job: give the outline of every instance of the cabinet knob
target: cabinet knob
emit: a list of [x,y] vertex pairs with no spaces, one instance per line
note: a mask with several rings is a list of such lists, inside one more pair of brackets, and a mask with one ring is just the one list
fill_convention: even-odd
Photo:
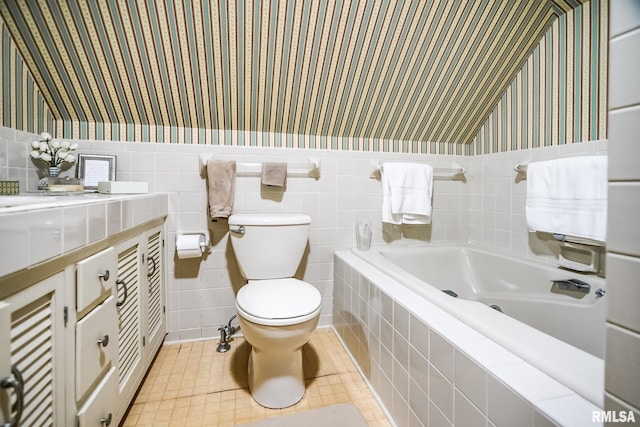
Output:
[[103,337],[98,339],[97,341],[98,345],[100,345],[104,347],[108,347],[107,346],[109,342],[109,337],[110,336],[106,335]]
[[107,427],[110,426],[112,419],[112,413],[110,413],[105,417],[101,418],[100,421],[101,425],[103,425]]
[[98,276],[101,280],[106,281],[108,281],[110,276],[110,274],[109,270],[105,270],[105,272],[103,273],[99,273]]

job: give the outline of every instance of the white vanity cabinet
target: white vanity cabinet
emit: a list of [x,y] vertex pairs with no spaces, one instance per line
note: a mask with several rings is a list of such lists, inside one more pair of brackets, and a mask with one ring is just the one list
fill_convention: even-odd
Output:
[[[14,424],[19,417],[19,426],[54,425],[65,425],[65,411],[64,388],[65,378],[64,365],[65,349],[63,295],[65,287],[65,271],[59,271],[30,286],[5,298],[0,303],[0,382],[3,386],[0,390],[0,422]],[[17,386],[15,376],[20,377]]]
[[[118,356],[119,360],[117,372],[120,401],[131,401],[164,338],[166,331],[166,323],[164,313],[164,233],[162,227],[157,227],[116,246],[115,251],[117,255],[117,282]],[[117,413],[117,419],[121,418],[129,406],[124,404]]]
[[[168,197],[162,193],[128,196],[90,195],[83,199],[67,199],[74,206],[71,226],[68,220],[50,223],[51,234],[60,240],[59,251],[33,265],[19,264],[15,268],[0,258],[0,407],[0,425],[15,425],[20,414],[19,426],[115,426],[119,425],[166,335],[165,304],[164,225],[168,210]],[[9,247],[24,248],[26,257],[38,243],[37,230],[28,228],[17,233],[0,226],[0,240]],[[67,230],[76,235],[91,224],[98,224],[93,233],[86,233],[87,244],[63,252]],[[0,211],[0,225],[17,223],[32,214],[26,207],[24,211]],[[65,198],[60,206],[47,207],[52,218],[66,218]],[[85,217],[77,218],[84,200],[92,206],[84,211]],[[103,236],[88,240],[102,231]],[[33,218],[41,218],[43,213],[39,212]]]

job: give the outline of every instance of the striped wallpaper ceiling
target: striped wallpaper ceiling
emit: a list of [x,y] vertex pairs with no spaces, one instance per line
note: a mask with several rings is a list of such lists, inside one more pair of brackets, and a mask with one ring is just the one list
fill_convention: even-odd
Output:
[[0,14],[55,120],[64,122],[64,137],[96,138],[86,129],[95,129],[97,124],[155,125],[182,128],[238,130],[343,137],[362,137],[412,141],[471,143],[501,96],[555,18],[581,3],[577,0],[458,0],[368,1],[342,0],[309,1],[109,0],[0,0]]

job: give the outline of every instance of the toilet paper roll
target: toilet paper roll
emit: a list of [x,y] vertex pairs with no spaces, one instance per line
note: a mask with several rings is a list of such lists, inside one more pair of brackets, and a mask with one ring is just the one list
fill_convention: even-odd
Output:
[[205,245],[205,239],[204,235],[200,234],[187,234],[183,235],[178,235],[176,243],[176,251],[179,259],[197,258],[202,256],[202,249]]

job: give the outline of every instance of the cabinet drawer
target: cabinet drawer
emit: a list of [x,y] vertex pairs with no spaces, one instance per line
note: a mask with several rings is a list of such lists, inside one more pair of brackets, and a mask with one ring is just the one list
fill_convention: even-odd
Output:
[[80,409],[77,414],[78,422],[78,427],[92,427],[117,426],[119,421],[115,419],[118,406],[118,386],[116,369],[112,367],[105,377],[96,388],[85,404]]
[[76,278],[76,301],[77,311],[81,312],[92,303],[97,300],[106,292],[113,287],[117,279],[117,258],[114,248],[108,248],[77,263]]
[[116,302],[115,296],[111,296],[76,324],[76,399],[80,400],[108,364],[117,365],[118,353],[118,342]]

